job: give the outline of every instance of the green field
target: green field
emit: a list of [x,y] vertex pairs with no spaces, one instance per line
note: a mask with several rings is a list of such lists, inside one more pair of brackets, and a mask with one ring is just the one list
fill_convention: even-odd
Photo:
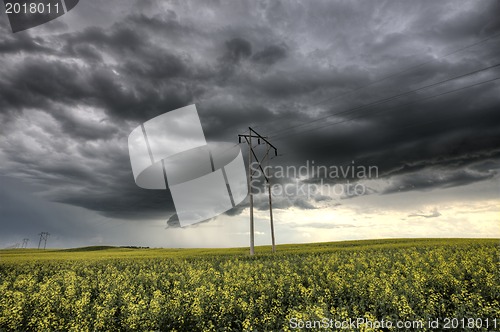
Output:
[[[340,242],[277,246],[277,254],[270,254],[270,247],[257,247],[255,257],[248,256],[248,248],[220,249],[137,249],[98,247],[61,250],[14,249],[0,251],[0,331],[253,331],[285,331],[300,327],[315,326],[312,330],[322,330],[326,327],[344,331],[419,331],[444,330],[446,324],[461,331],[500,331],[500,294],[499,239],[401,239]],[[356,327],[336,324],[344,324],[360,319]],[[439,328],[427,327],[438,318]],[[397,322],[413,327],[396,328]]]

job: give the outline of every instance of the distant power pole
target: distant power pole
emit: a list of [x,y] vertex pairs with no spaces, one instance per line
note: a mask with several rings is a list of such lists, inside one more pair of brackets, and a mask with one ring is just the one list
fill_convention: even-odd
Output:
[[23,239],[22,248],[27,248],[29,240],[28,238],[25,238]]
[[[244,139],[248,145],[249,152],[248,153],[248,181],[250,205],[250,255],[254,255],[254,225],[253,202],[252,182],[253,178],[254,170],[252,170],[252,165],[254,157],[265,179],[268,190],[270,214],[271,237],[272,241],[272,252],[276,252],[275,245],[274,226],[273,222],[272,203],[271,187],[269,179],[268,168],[264,170],[262,165],[265,161],[269,162],[269,154],[271,149],[275,150],[273,155],[277,156],[277,148],[268,141],[267,137],[262,136],[250,127],[249,128],[249,134],[242,134],[238,135],[239,143],[242,143],[242,139]],[[266,151],[263,157],[259,158],[255,151],[255,147],[266,144]],[[256,139],[257,143],[254,148],[251,138]]]
[[50,234],[47,232],[43,232],[39,234],[40,236],[39,244],[38,247],[39,250],[41,246],[41,242],[44,241],[44,248],[42,249],[46,249],[46,247],[47,239]]

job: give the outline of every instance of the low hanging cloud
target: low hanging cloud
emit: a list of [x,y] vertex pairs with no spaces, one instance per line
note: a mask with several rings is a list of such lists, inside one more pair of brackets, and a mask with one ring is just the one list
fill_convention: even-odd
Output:
[[382,194],[393,194],[397,192],[415,191],[425,191],[440,188],[448,188],[465,185],[480,181],[490,180],[498,174],[497,171],[490,169],[481,171],[472,169],[456,169],[454,170],[438,168],[428,168],[421,171],[391,177],[389,181],[389,185],[383,189]]
[[409,214],[408,217],[416,217],[431,218],[435,218],[441,216],[441,213],[436,209],[438,208],[434,208],[432,211],[432,212],[427,213],[427,214],[420,211],[416,213]]

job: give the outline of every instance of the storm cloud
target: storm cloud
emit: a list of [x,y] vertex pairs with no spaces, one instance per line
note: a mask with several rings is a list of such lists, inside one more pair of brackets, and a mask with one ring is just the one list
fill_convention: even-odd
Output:
[[[127,148],[127,138],[132,129],[152,117],[196,102],[207,141],[237,142],[237,134],[247,132],[249,125],[270,138],[281,154],[270,162],[274,165],[299,167],[312,159],[319,165],[349,165],[353,162],[378,168],[381,185],[368,190],[367,195],[396,195],[403,192],[421,192],[498,180],[500,165],[500,93],[500,2],[491,0],[457,2],[452,1],[384,2],[338,1],[225,1],[166,3],[150,0],[119,4],[131,10],[115,10],[116,2],[103,3],[90,0],[80,4],[72,13],[46,25],[15,34],[10,33],[5,15],[0,18],[0,174],[36,186],[38,196],[50,201],[87,209],[105,217],[138,220],[162,218],[172,226],[176,226],[175,211],[169,190],[143,190],[134,184]],[[310,197],[297,196],[277,197],[274,208],[313,210],[332,197],[316,193]],[[282,184],[315,182],[314,174],[309,174],[313,179],[275,179]],[[266,197],[256,197],[256,207],[261,210],[267,209]],[[246,201],[226,214],[237,215],[248,205]],[[342,179],[323,179],[331,184],[358,180],[348,177]],[[331,227],[311,222],[319,228],[348,227],[344,224]],[[5,189],[12,185],[2,180]]]

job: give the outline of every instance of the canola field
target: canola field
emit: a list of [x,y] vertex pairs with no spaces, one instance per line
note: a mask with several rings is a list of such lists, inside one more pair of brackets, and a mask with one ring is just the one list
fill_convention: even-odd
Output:
[[370,331],[500,331],[500,298],[499,239],[401,239],[340,242],[278,246],[274,255],[268,247],[257,247],[255,257],[248,256],[248,248],[224,249],[137,249],[98,247],[64,250],[44,250],[20,249],[0,251],[0,331],[284,331],[307,330]]

